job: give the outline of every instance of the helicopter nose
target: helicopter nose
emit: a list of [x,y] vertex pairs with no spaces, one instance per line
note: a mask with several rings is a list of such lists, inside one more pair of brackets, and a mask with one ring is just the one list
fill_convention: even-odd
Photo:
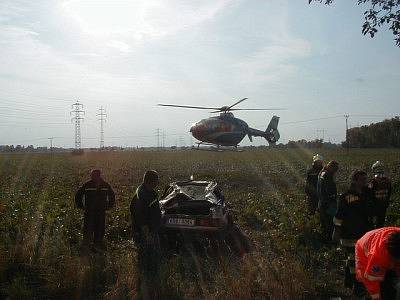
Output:
[[201,138],[203,131],[203,125],[200,123],[196,123],[191,126],[190,131],[194,137],[198,139]]
[[190,129],[190,132],[193,134],[195,134],[199,132],[200,130],[200,126],[196,123],[197,124],[193,124]]

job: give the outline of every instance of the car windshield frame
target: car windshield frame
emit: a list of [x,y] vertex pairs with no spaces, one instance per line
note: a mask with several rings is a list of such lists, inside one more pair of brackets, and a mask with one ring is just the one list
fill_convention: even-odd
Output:
[[215,203],[218,203],[220,199],[215,195],[214,191],[217,186],[217,183],[213,181],[191,181],[189,182],[177,182],[172,184],[173,190],[165,197],[168,198],[173,194],[181,193],[184,194],[193,201],[207,201]]

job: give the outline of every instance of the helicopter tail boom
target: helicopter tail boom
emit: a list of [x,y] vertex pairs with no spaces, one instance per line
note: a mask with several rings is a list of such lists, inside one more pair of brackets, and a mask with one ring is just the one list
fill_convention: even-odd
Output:
[[279,140],[280,136],[278,129],[279,117],[277,116],[273,116],[265,132],[257,129],[249,128],[248,129],[248,136],[251,142],[253,136],[258,136],[263,137],[267,140],[269,144],[274,144]]

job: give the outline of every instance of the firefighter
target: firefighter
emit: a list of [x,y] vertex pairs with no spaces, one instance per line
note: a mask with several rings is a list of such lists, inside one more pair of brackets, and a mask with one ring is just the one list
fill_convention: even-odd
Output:
[[336,243],[340,238],[340,243],[347,255],[347,259],[345,269],[345,286],[349,288],[354,288],[355,295],[359,295],[360,285],[355,282],[355,272],[354,249],[356,241],[364,235],[370,229],[369,218],[369,211],[367,187],[367,175],[365,171],[354,171],[351,178],[351,184],[348,190],[339,197],[337,204],[337,210],[333,222],[335,226],[332,238]]
[[83,246],[86,247],[91,246],[93,241],[95,247],[104,248],[103,240],[105,231],[105,212],[114,206],[115,202],[115,193],[109,184],[102,179],[100,169],[91,170],[90,177],[92,178],[81,186],[76,193],[75,200],[76,207],[84,210],[83,242]]
[[385,166],[382,161],[378,161],[373,164],[371,168],[373,173],[373,177],[368,186],[371,198],[372,218],[375,228],[380,228],[384,226],[386,217],[386,212],[388,207],[390,203],[390,198],[392,189],[391,184],[391,180],[386,176],[385,171]]
[[323,167],[323,158],[321,155],[317,154],[313,156],[313,163],[311,168],[307,171],[307,175],[305,187],[305,191],[307,198],[307,200],[309,215],[314,215],[318,205],[318,197],[317,190],[318,176]]
[[357,280],[363,284],[371,299],[400,299],[400,293],[400,227],[383,227],[366,233],[362,238],[357,241],[355,249],[356,265],[356,274]]
[[156,188],[159,183],[159,175],[155,170],[145,171],[142,184],[137,188],[131,203],[130,208],[132,219],[133,238],[138,247],[138,265],[140,272],[139,281],[140,293],[143,298],[148,298],[152,299],[158,297],[159,287],[159,280],[158,280],[161,250],[160,252],[159,232],[161,217],[161,213]]
[[337,186],[336,188],[335,176],[339,168],[338,162],[334,161],[330,161],[322,170],[319,175],[318,179],[317,190],[319,202],[318,203],[318,207],[320,215],[320,220],[323,233],[323,236],[326,241],[330,241],[332,236],[333,230],[333,218],[335,214],[336,210]]

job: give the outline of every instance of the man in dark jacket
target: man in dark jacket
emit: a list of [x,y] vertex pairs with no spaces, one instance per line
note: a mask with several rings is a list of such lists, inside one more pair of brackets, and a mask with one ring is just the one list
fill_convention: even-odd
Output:
[[308,210],[310,215],[314,215],[318,205],[318,201],[317,186],[319,173],[320,173],[323,167],[323,158],[321,155],[317,154],[313,156],[313,163],[311,168],[307,171],[307,175],[305,187],[305,191],[307,198]]
[[156,171],[150,170],[145,172],[142,184],[137,188],[131,203],[130,208],[132,219],[133,238],[138,247],[138,261],[140,273],[139,280],[140,289],[139,294],[144,298],[154,299],[159,297],[159,278],[158,280],[160,261],[160,252],[159,231],[161,219],[161,213],[156,188],[159,183],[159,176]]
[[161,214],[157,193],[155,190],[159,182],[159,177],[157,171],[150,170],[145,173],[142,184],[138,187],[132,200],[130,208],[132,219],[132,226],[135,242],[142,243],[153,242],[157,235],[160,226]]
[[332,236],[333,230],[333,218],[335,214],[336,210],[337,186],[336,188],[335,176],[339,168],[338,162],[334,161],[330,161],[327,165],[321,172],[318,179],[317,189],[319,201],[318,206],[320,214],[320,220],[324,238],[328,241],[330,241]]
[[91,179],[80,187],[76,193],[75,200],[76,207],[84,210],[83,242],[83,246],[89,246],[93,241],[96,247],[97,246],[103,247],[103,239],[105,231],[105,212],[114,206],[115,202],[115,193],[109,184],[102,179],[101,172],[99,169],[91,170]]
[[336,214],[333,220],[335,227],[332,239],[337,242],[340,238],[341,245],[348,256],[345,269],[345,286],[349,288],[355,288],[354,291],[357,297],[361,285],[355,282],[355,259],[354,254],[356,241],[371,229],[369,213],[369,201],[367,189],[367,175],[364,171],[356,170],[352,175],[350,188],[345,193],[341,194],[338,200]]

